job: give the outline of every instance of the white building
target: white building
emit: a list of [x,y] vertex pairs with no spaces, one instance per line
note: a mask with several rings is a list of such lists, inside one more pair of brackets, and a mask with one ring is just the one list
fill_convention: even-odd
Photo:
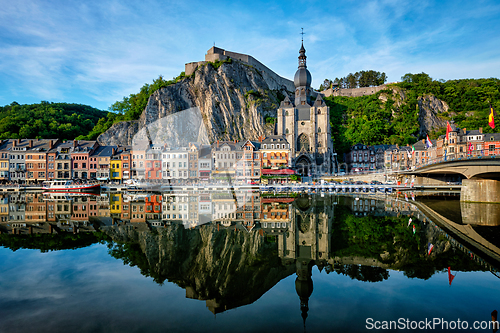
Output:
[[173,183],[184,182],[189,178],[189,174],[188,147],[174,148],[170,148],[168,147],[163,150],[162,155],[162,171],[164,180],[168,180]]

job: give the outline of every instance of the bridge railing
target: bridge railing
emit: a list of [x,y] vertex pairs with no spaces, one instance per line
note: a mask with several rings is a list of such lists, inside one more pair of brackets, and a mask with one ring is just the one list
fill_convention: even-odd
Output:
[[435,164],[445,162],[465,160],[476,160],[492,158],[500,158],[500,148],[496,148],[491,150],[487,149],[478,151],[476,150],[469,152],[465,152],[453,153],[433,159],[429,159],[424,163],[415,163],[410,169],[415,170]]

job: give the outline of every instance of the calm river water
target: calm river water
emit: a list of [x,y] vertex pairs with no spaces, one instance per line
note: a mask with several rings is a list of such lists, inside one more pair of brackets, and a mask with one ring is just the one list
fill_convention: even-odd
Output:
[[253,192],[229,192],[77,195],[30,193],[6,195],[0,199],[0,318],[0,332],[360,332],[388,326],[392,328],[451,331],[454,327],[473,331],[474,325],[485,328],[493,310],[500,309],[500,260],[499,205],[462,204],[457,197],[415,197],[411,194],[395,196],[338,196],[330,194],[289,197]]

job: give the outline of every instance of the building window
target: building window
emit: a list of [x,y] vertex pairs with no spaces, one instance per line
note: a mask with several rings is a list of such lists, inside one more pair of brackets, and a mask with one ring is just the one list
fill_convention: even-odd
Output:
[[302,150],[309,151],[309,140],[307,136],[303,132],[297,139],[297,150],[300,151]]

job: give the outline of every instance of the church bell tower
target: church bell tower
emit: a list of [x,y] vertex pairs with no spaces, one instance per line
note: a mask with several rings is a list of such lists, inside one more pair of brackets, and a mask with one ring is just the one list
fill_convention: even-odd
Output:
[[334,151],[330,125],[329,108],[322,99],[322,95],[311,88],[312,78],[311,74],[307,68],[304,44],[302,39],[298,60],[298,68],[294,77],[295,94],[293,103],[289,96],[285,97],[277,111],[277,135],[284,136],[290,146],[292,167],[302,176],[318,176],[331,173],[334,166]]

